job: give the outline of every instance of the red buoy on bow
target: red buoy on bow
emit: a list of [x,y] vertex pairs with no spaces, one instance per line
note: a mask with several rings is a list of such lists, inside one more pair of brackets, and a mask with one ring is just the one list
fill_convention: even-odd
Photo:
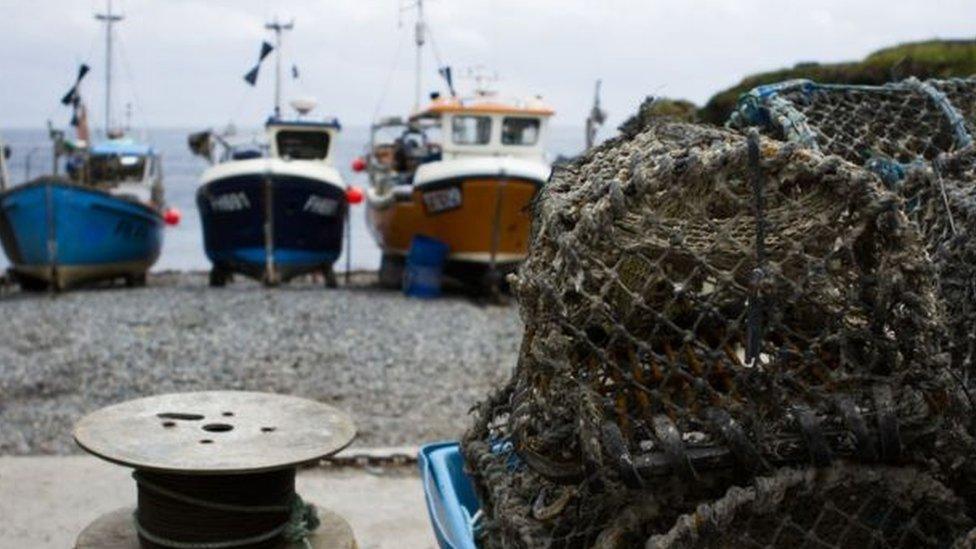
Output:
[[356,186],[348,186],[346,192],[347,200],[349,204],[359,204],[363,201],[364,197],[363,190]]
[[365,171],[367,167],[367,163],[363,157],[356,157],[352,162],[352,170],[357,173]]
[[170,226],[174,226],[178,225],[181,221],[182,215],[181,211],[177,208],[173,207],[169,207],[164,211],[163,218],[165,223]]

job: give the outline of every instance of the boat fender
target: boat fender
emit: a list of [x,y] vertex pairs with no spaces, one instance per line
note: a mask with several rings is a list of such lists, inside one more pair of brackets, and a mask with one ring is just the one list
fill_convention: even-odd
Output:
[[363,202],[364,196],[362,189],[356,186],[349,186],[346,190],[346,194],[347,200],[349,204],[359,204]]
[[170,207],[165,210],[163,215],[164,221],[168,226],[175,226],[181,222],[182,214],[178,208]]

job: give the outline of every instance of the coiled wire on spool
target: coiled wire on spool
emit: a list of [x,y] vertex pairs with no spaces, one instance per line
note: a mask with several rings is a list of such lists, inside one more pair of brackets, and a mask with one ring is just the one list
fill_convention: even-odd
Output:
[[291,469],[244,475],[180,475],[137,470],[132,474],[138,485],[138,506],[134,519],[141,546],[146,549],[273,549],[285,543],[300,542],[319,525],[314,506],[304,503],[295,490],[296,469]]
[[316,462],[345,448],[356,435],[351,419],[333,407],[303,398],[263,393],[227,391],[208,391],[161,395],[124,402],[89,413],[75,425],[75,441],[85,450],[107,461],[133,468],[138,490],[138,506],[121,508],[97,519],[81,532],[76,549],[291,549],[349,549],[357,546],[351,529],[343,518],[305,503],[294,488],[298,465]]

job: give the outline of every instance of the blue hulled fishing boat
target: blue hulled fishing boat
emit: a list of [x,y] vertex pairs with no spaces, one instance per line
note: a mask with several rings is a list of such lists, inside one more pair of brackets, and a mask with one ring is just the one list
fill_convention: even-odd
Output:
[[122,278],[131,286],[145,283],[146,272],[160,254],[164,221],[157,207],[136,200],[115,196],[110,192],[55,176],[45,176],[13,188],[0,194],[0,240],[11,263],[14,277],[26,289],[43,289],[49,286],[59,290],[87,281]]
[[270,147],[256,159],[251,149],[232,151],[228,160],[218,163],[205,171],[196,197],[203,228],[205,250],[212,263],[211,285],[223,286],[231,273],[240,273],[273,285],[298,275],[321,271],[332,284],[332,267],[342,250],[343,227],[348,207],[345,188],[338,172],[330,163],[332,138],[340,128],[336,122],[289,122],[273,119],[266,124]]
[[[340,174],[332,165],[334,141],[341,128],[337,120],[311,121],[304,118],[316,105],[310,100],[291,101],[297,113],[297,119],[287,120],[280,118],[280,80],[276,81],[275,115],[266,122],[266,142],[256,145],[234,146],[221,137],[206,131],[189,137],[191,150],[209,159],[213,165],[204,172],[196,199],[202,222],[205,250],[213,265],[210,275],[211,286],[223,286],[235,272],[257,279],[268,285],[274,285],[299,275],[320,272],[329,286],[336,285],[332,266],[341,253],[345,223],[348,218],[349,199]],[[272,51],[280,48],[281,33],[292,25],[275,22],[267,26],[277,34],[277,47],[264,42],[258,65]],[[244,78],[253,86],[257,78],[257,66]],[[216,159],[214,143],[221,145],[225,151]]]
[[[160,255],[165,219],[174,223],[179,215],[173,211],[164,213],[160,160],[151,147],[125,137],[122,131],[112,129],[110,95],[106,93],[106,141],[90,143],[86,108],[81,99],[80,84],[90,68],[82,64],[75,84],[61,102],[74,109],[72,124],[76,129],[76,139],[65,139],[63,132],[51,130],[54,152],[54,173],[0,191],[0,241],[12,265],[12,275],[24,289],[64,289],[83,282],[122,278],[129,285],[143,285],[148,270]],[[110,2],[108,14],[96,16],[106,24],[111,51],[112,24],[122,18],[112,13]],[[109,68],[106,79],[107,90],[111,90],[111,72]]]

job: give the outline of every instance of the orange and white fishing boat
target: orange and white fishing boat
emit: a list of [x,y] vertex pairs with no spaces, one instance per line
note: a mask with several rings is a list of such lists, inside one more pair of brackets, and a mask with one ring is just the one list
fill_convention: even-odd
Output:
[[[368,224],[382,252],[381,280],[388,285],[399,285],[405,257],[415,236],[421,235],[442,241],[450,248],[444,272],[461,279],[496,286],[503,274],[512,270],[526,255],[531,225],[531,202],[552,171],[546,157],[548,120],[555,112],[538,98],[509,101],[486,89],[481,78],[473,94],[465,98],[455,94],[449,68],[442,68],[450,95],[431,94],[431,102],[405,119],[387,118],[374,123],[367,158],[356,167],[369,171],[370,186],[366,194]],[[418,52],[423,43],[423,19],[418,20]]]

